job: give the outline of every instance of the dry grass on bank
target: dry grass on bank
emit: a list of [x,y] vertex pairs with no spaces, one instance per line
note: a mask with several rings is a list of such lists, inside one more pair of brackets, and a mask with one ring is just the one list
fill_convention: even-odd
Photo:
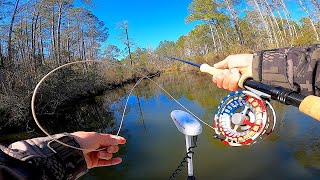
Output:
[[[98,63],[93,63],[82,63],[71,65],[57,71],[47,78],[45,82],[41,85],[37,95],[36,104],[37,113],[53,114],[61,107],[68,106],[68,104],[73,103],[79,100],[95,96],[102,93],[107,90],[120,87],[128,83],[135,82],[144,75],[150,75],[159,72],[158,66],[150,64],[142,64],[136,63],[133,67],[119,63],[112,63],[108,62]],[[9,69],[1,69],[0,78],[0,132],[8,132],[20,130],[26,130],[35,126],[32,120],[30,104],[33,90],[40,79],[47,73],[56,67],[56,65],[48,64],[40,67],[36,70],[19,66]]]

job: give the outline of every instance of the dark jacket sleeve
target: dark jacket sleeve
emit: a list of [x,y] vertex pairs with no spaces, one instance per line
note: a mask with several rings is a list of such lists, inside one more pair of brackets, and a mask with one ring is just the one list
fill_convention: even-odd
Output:
[[320,44],[316,44],[303,48],[285,48],[259,51],[254,54],[253,65],[253,79],[270,85],[284,87],[295,91],[304,95],[310,95],[312,94],[318,96],[320,95],[320,71],[319,67],[320,55]]
[[[87,172],[87,166],[82,151],[64,146],[54,141],[47,137],[37,138],[16,142],[12,144],[7,148],[1,146],[0,148],[2,151],[0,154],[0,179],[11,177],[10,179],[20,179],[19,177],[23,177],[22,179],[52,179],[56,180],[65,179],[76,179],[83,175]],[[68,134],[59,134],[54,136],[57,139],[65,143],[76,147],[80,147],[76,140]]]

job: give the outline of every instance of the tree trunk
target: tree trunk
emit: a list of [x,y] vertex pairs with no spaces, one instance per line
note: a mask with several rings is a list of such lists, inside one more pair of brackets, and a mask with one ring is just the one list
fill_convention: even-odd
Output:
[[[272,20],[268,14],[270,13],[267,7],[267,5],[265,5],[265,8],[263,8],[265,14],[267,14],[266,18],[265,18],[267,23],[269,27],[271,27],[272,32],[269,34],[272,34],[273,39],[277,48],[279,48],[279,42],[276,31],[274,25],[273,21]],[[263,4],[265,4],[264,1]],[[269,29],[270,31],[270,28]]]
[[26,16],[25,18],[25,25],[24,36],[26,40],[24,41],[26,42],[22,44],[25,46],[26,46],[26,50],[24,50],[25,52],[25,57],[29,64],[30,62],[31,64],[30,59],[31,59],[30,56],[30,47],[29,42],[28,27],[28,20]]
[[[230,40],[228,37],[227,33],[226,35],[226,30],[221,27],[221,24],[217,24],[216,27],[222,38],[222,42],[224,43],[223,46],[227,45],[228,48],[229,46],[231,41]],[[206,52],[205,54],[207,54]]]
[[235,29],[238,37],[239,44],[242,45],[244,44],[244,40],[241,32],[239,24],[239,20],[236,14],[235,10],[232,5],[230,1],[231,0],[225,0],[225,2],[226,2],[231,15],[231,18],[234,24]]
[[42,64],[42,60],[41,51],[40,52],[41,48],[41,43],[39,40],[37,43],[38,48],[37,46],[38,49],[37,54],[37,58],[36,61],[37,59],[37,64]]
[[78,27],[78,34],[77,32],[78,38],[77,36],[78,40],[77,43],[78,41],[78,49],[79,57],[82,61],[83,60],[81,48],[81,44],[83,44],[79,42],[81,42],[81,37],[79,36],[81,36],[80,32],[81,34],[80,27]]
[[83,56],[83,60],[87,60],[86,55],[86,50],[84,38],[84,32],[82,29],[82,50]]
[[139,111],[140,118],[141,120],[146,133],[147,133],[147,128],[145,124],[145,121],[142,109],[139,97],[137,94],[137,99]]
[[40,13],[38,12],[36,16],[37,17],[33,17],[32,22],[32,41],[31,39],[32,43],[32,58],[36,69],[37,64],[36,53],[36,36],[37,38],[36,33],[37,26],[39,15]]
[[286,24],[288,25],[289,34],[293,39],[295,36],[293,30],[292,24],[291,24],[287,14],[284,9],[284,15],[286,20]]
[[34,24],[35,16],[32,17],[31,26],[31,60],[30,58],[31,64],[34,63],[34,67],[36,67],[35,57],[34,50],[35,48],[34,41],[35,43],[34,38],[35,38],[34,31]]
[[[21,59],[23,59],[24,63],[26,63],[25,54],[25,49],[26,45],[25,44],[26,40],[23,38],[21,38],[20,41],[20,47]],[[20,21],[20,25],[21,29],[20,33],[20,37],[24,37],[23,24],[23,20],[21,17]]]
[[66,45],[68,58],[68,62],[71,62],[71,58],[70,45],[70,37],[67,37],[67,40]]
[[51,33],[52,49],[52,53],[51,51],[54,61],[56,57],[56,48],[55,33],[55,27],[54,23],[55,19],[55,12],[54,7],[53,5],[52,12],[52,16],[51,29]]
[[58,15],[58,21],[57,26],[58,24],[57,33],[57,53],[58,63],[61,63],[61,34],[60,36],[61,32],[61,26],[62,12],[63,4],[63,0],[61,0],[59,4]]
[[257,10],[258,10],[262,24],[264,25],[264,28],[268,36],[269,42],[269,43],[273,43],[273,39],[271,33],[270,34],[270,29],[267,22],[266,21],[259,6],[259,5],[256,0],[253,0],[255,4]]
[[279,41],[278,36],[280,36],[280,39],[283,44],[283,37],[282,37],[280,28],[278,23],[273,12],[273,11],[270,6],[267,0],[264,0],[264,4],[265,4],[267,10],[271,16],[272,19],[270,19],[270,23],[272,24],[273,32],[274,30],[274,35],[276,39],[277,47],[279,47],[280,43],[279,45]]
[[70,45],[70,19],[68,19],[67,30],[67,40],[66,44],[68,56],[68,62],[71,62],[71,58]]
[[214,35],[213,28],[211,23],[208,19],[208,25],[209,25],[212,38],[214,45],[214,49],[217,53],[217,48],[216,41]]
[[283,8],[287,22],[292,32],[292,37],[298,38],[298,35],[295,27],[294,24],[291,23],[293,22],[290,14],[288,10],[284,1],[285,0],[280,0],[280,2]]
[[126,36],[126,41],[127,39],[126,45],[128,49],[128,52],[131,66],[133,63],[133,62],[131,54],[130,44],[128,32],[128,28],[126,26],[125,30]]
[[282,16],[279,10],[277,12],[280,19],[283,31],[284,36],[285,40],[287,38],[287,34],[285,28],[285,27]]
[[320,11],[320,5],[319,1],[315,0],[312,0],[312,3],[317,7],[318,11],[319,13]]
[[20,0],[16,0],[14,10],[12,15],[9,29],[8,42],[8,63],[11,64],[12,62],[11,63],[12,59],[12,39],[13,27],[15,18],[17,13],[18,5]]
[[1,39],[0,42],[0,68],[3,67],[4,63],[3,65],[4,62],[3,59],[2,46]]
[[97,57],[95,52],[95,48],[94,37],[91,38],[91,43],[92,47],[91,45],[92,58],[91,56],[92,60],[96,60],[96,56]]
[[42,21],[40,17],[40,28],[39,26],[40,30],[39,28],[40,37],[41,51],[41,64],[44,65],[45,64],[44,61],[45,60],[44,53],[44,45],[43,40],[42,25]]
[[219,45],[218,48],[219,51],[223,51],[223,45],[218,31],[216,27],[217,26],[213,26],[216,33]]

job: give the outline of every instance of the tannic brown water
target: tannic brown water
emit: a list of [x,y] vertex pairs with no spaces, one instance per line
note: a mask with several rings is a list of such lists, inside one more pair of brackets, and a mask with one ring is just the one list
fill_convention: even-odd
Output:
[[[298,112],[296,108],[286,106],[273,102],[274,107],[277,112],[278,123],[275,132],[266,140],[258,144],[244,147],[229,147],[212,138],[213,130],[203,125],[203,132],[198,138],[198,146],[194,151],[194,171],[197,179],[320,179],[320,130],[320,123]],[[129,110],[125,117],[125,124],[121,134],[128,139],[127,143],[119,154],[123,159],[123,163],[117,166],[112,167],[98,168],[90,171],[83,179],[167,179],[179,164],[185,153],[184,135],[178,131],[170,117],[170,111],[177,109],[183,109],[150,82],[144,81],[135,91],[129,102]],[[228,92],[217,88],[211,82],[210,77],[197,75],[172,75],[163,75],[156,80],[176,98],[198,116],[212,125],[212,117],[219,102]],[[124,99],[113,104],[115,110],[124,103]],[[186,179],[187,170],[184,170],[177,179]],[[121,112],[116,112],[116,116],[119,121]]]
[[[299,113],[296,108],[282,105],[276,102],[272,102],[277,114],[278,121],[275,132],[264,141],[251,146],[235,147],[229,147],[212,138],[214,131],[203,125],[203,132],[198,138],[198,147],[194,149],[194,169],[195,177],[202,180],[211,179],[227,179],[238,180],[257,179],[261,180],[268,179],[320,179],[320,122]],[[170,116],[171,111],[182,108],[148,80],[144,80],[135,90],[130,99],[128,109],[125,115],[124,125],[120,135],[128,139],[126,145],[120,147],[121,151],[117,155],[123,158],[123,162],[119,165],[110,167],[96,168],[89,171],[82,179],[86,180],[97,179],[168,179],[185,155],[185,142],[184,135],[177,130]],[[212,117],[220,101],[229,92],[219,89],[212,83],[210,76],[202,75],[181,73],[180,75],[174,74],[165,74],[154,79],[191,111],[206,122],[212,124]],[[111,113],[108,117],[119,123],[124,106],[126,94],[134,84],[131,84],[119,89],[106,92],[102,95],[94,98],[94,102],[90,101],[89,105],[77,109],[77,114],[88,107],[94,107],[90,114],[84,112],[86,121],[91,122],[97,131],[106,131],[116,133],[117,126],[107,126],[99,120],[93,119],[102,114]],[[187,173],[185,168],[176,179],[186,179]],[[65,130],[60,128],[62,132],[73,130],[71,129]]]

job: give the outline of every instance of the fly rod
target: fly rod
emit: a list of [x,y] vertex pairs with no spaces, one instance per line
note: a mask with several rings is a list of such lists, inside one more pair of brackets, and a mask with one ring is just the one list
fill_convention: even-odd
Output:
[[[265,84],[254,80],[250,77],[249,77],[243,81],[239,81],[238,86],[244,88],[257,94],[277,101],[287,105],[291,105],[299,108],[299,111],[312,117],[320,121],[320,97],[315,96],[311,95],[307,96],[302,95],[294,91],[281,87],[276,87]],[[217,69],[207,64],[199,64],[188,61],[181,59],[165,55],[160,55],[169,59],[182,62],[199,68],[201,72],[209,73],[214,76],[221,73],[222,69]]]

